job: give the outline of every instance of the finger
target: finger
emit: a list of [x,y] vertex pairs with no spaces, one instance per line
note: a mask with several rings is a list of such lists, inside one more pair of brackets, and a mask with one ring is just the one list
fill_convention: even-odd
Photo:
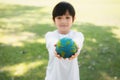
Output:
[[65,61],[67,58],[64,58]]
[[76,58],[79,54],[77,53],[75,53]]
[[72,58],[69,58],[69,60],[73,60],[75,58],[70,57]]
[[58,54],[56,54],[57,57],[62,57]]
[[57,58],[61,60],[62,58],[61,57]]
[[54,55],[58,58],[61,57],[57,54]]
[[55,53],[56,58],[57,56],[57,54]]
[[61,59],[61,56],[59,55],[57,55],[57,58]]
[[70,56],[73,58],[76,56],[74,55]]
[[70,60],[74,60],[72,59],[76,58],[75,54],[73,55],[68,59]]
[[60,59],[61,59],[61,57],[55,50],[54,52],[55,56]]
[[59,57],[61,56],[57,54],[57,57]]
[[76,57],[74,53],[70,58],[75,58]]
[[56,44],[53,45],[56,47]]

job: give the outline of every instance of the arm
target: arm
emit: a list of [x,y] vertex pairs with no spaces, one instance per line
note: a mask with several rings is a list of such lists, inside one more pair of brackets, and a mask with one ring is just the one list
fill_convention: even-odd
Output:
[[56,51],[55,52],[56,46],[54,42],[53,44],[54,40],[50,37],[54,37],[51,35],[51,32],[47,32],[49,33],[46,33],[45,38],[46,43],[46,47],[51,57],[52,56],[53,57],[54,56],[60,59],[61,59],[60,55],[58,55]]
[[76,54],[72,56],[68,59],[70,60],[73,60],[75,58],[79,55],[82,48],[83,47],[84,37],[82,33],[78,33],[77,37],[76,35],[77,39],[76,41],[75,41],[77,45],[78,49],[79,50],[75,53]]

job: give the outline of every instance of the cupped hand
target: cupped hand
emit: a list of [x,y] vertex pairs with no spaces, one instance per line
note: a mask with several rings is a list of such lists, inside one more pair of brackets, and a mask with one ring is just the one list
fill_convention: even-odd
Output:
[[76,58],[77,56],[78,58],[79,52],[78,54],[79,47],[77,46],[78,49],[76,53],[69,58],[69,60],[72,60]]
[[[56,43],[55,46],[54,44],[55,48],[54,52],[55,56],[59,59],[63,59],[62,58],[56,51]],[[77,52],[69,58],[67,59],[71,60],[76,59],[74,58],[78,57],[79,53],[78,55],[78,52]],[[77,48],[79,49],[78,45]],[[68,58],[63,58],[66,59]]]
[[80,54],[76,53],[70,57],[69,60],[72,60],[76,58],[76,57]]
[[56,52],[56,44],[54,45],[55,47],[54,53],[57,58],[59,59],[63,58]]

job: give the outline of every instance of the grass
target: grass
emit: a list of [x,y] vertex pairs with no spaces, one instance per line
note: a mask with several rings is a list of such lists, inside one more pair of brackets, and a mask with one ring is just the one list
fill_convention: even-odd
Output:
[[[14,4],[15,5],[11,4],[0,3],[0,80],[44,80],[47,65],[48,61],[48,53],[45,44],[44,36],[46,32],[56,29],[54,25],[51,20],[51,16],[49,8],[45,6],[29,6]],[[85,40],[83,48],[79,57],[80,74],[81,80],[120,80],[120,63],[119,65],[120,57],[120,27],[118,26],[96,25],[98,24],[87,22],[79,23],[78,19],[73,25],[72,29],[77,31],[81,31],[84,35],[85,36]],[[116,16],[115,14],[112,16]],[[104,13],[107,14],[109,13]]]

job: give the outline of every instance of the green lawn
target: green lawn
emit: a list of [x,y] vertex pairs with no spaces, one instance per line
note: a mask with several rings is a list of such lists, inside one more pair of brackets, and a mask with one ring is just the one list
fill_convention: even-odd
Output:
[[[44,80],[47,65],[48,61],[48,54],[47,50],[45,46],[45,41],[44,36],[46,32],[51,31],[56,29],[51,19],[51,8],[50,10],[48,6],[35,6],[16,4],[9,4],[4,2],[3,4],[1,1],[0,6],[0,80]],[[80,74],[81,80],[120,80],[120,63],[119,65],[120,59],[120,27],[117,23],[117,25],[110,25],[111,23],[107,25],[98,25],[98,23],[95,24],[93,19],[93,23],[91,22],[87,22],[89,21],[87,18],[86,22],[80,22],[80,17],[78,17],[72,28],[73,30],[80,31],[84,34],[85,38],[84,46],[78,59],[79,59]],[[120,17],[117,12],[113,12],[109,14],[109,10],[103,14],[111,16],[113,14],[114,20],[113,18],[113,22],[117,21]],[[92,15],[93,17],[92,13],[87,15],[88,17]],[[80,12],[79,14],[76,15],[80,15]],[[35,0],[38,1],[40,0]],[[118,10],[113,10],[116,11]],[[99,16],[100,18],[100,13]],[[82,18],[84,21],[83,17]]]

